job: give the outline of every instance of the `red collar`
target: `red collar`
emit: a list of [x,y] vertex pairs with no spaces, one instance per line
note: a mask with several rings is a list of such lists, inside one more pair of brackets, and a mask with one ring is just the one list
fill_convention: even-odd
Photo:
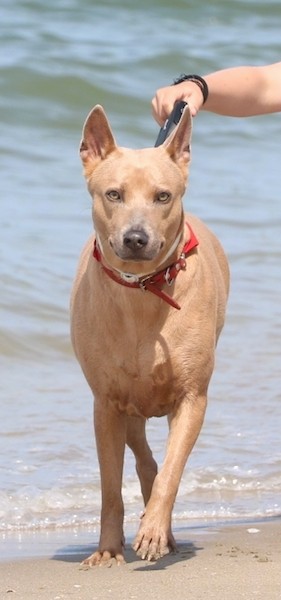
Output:
[[138,288],[142,290],[148,290],[161,298],[172,306],[177,309],[181,308],[177,302],[161,288],[166,284],[171,287],[180,271],[186,269],[186,260],[187,256],[199,243],[192,229],[188,223],[186,223],[190,233],[190,239],[185,244],[178,260],[166,268],[151,275],[147,275],[140,277],[128,274],[116,272],[108,268],[102,261],[102,256],[96,241],[94,243],[93,255],[96,260],[101,263],[102,268],[104,271],[111,279],[120,284],[132,288]]

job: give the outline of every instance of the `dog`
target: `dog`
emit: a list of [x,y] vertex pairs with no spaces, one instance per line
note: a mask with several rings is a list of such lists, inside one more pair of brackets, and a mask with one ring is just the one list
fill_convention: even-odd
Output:
[[[92,198],[92,213],[95,232],[82,251],[71,299],[71,334],[74,351],[94,396],[94,425],[100,470],[102,503],[99,549],[83,562],[91,566],[115,561],[119,564],[124,563],[123,504],[121,492],[124,454],[126,444],[133,452],[145,507],[133,547],[140,559],[155,560],[177,549],[171,526],[172,511],[184,467],[201,429],[206,407],[208,386],[214,366],[215,347],[224,323],[229,284],[229,268],[223,249],[213,233],[195,216],[184,214],[182,201],[188,178],[192,122],[188,106],[184,109],[180,122],[164,143],[157,148],[129,149],[118,147],[103,108],[97,104],[89,114],[84,125],[80,153],[89,192]],[[145,427],[147,418],[168,416],[169,432],[165,459],[159,472],[146,438]]]

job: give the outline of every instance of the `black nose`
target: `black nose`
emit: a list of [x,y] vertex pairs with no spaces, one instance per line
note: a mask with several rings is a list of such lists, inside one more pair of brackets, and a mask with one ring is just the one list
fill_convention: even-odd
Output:
[[147,245],[148,241],[148,236],[145,231],[141,229],[142,230],[131,229],[126,232],[123,239],[123,242],[126,247],[132,249],[130,250],[136,251],[140,250]]

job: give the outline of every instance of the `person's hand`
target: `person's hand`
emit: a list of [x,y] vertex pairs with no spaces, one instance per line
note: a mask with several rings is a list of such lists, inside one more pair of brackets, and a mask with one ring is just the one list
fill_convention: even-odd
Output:
[[184,101],[188,103],[191,114],[194,117],[203,105],[203,95],[198,85],[191,81],[186,81],[179,84],[158,89],[152,101],[152,114],[160,126],[162,126],[167,118],[168,118],[174,106],[177,101]]

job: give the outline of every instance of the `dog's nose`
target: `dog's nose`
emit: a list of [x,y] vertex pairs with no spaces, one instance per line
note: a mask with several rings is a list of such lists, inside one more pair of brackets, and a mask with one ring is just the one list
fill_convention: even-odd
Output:
[[134,251],[140,250],[148,244],[148,236],[144,230],[140,230],[132,229],[125,233],[123,240],[124,244],[127,248],[129,248]]

